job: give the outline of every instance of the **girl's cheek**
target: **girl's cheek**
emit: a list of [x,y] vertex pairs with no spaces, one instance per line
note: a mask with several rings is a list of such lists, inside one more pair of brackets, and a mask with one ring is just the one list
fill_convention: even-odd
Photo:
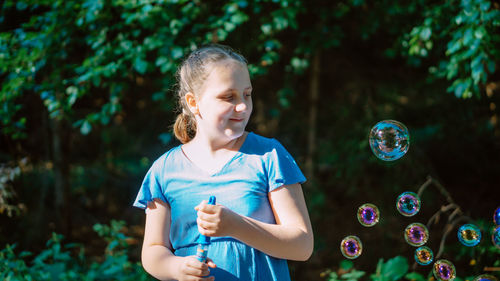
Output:
[[233,109],[233,107],[231,106],[226,106],[221,112],[225,115],[230,115],[232,113]]

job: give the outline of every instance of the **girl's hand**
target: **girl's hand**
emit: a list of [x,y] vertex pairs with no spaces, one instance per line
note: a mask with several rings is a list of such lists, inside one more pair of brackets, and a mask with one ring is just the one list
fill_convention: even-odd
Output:
[[235,227],[235,222],[238,218],[238,215],[227,208],[219,204],[215,205],[209,205],[205,199],[199,205],[194,208],[197,210],[197,219],[198,229],[200,233],[206,236],[212,237],[217,236],[231,236],[231,227]]
[[209,258],[207,258],[207,263],[203,263],[197,260],[196,256],[190,256],[181,258],[183,259],[179,268],[179,272],[178,281],[212,281],[216,279],[212,276],[208,277],[210,272],[208,267],[214,268],[216,267],[215,263]]

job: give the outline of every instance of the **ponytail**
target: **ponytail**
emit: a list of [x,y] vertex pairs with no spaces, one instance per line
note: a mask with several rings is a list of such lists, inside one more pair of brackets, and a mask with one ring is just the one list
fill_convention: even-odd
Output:
[[183,112],[181,112],[177,117],[173,127],[175,137],[183,144],[188,142],[192,139],[193,139],[196,134],[196,121],[195,121],[193,116],[190,115]]

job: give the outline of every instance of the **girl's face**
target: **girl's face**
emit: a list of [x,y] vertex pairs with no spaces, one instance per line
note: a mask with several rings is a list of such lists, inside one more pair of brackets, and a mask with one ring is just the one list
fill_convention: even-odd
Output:
[[197,127],[200,132],[212,139],[218,139],[228,141],[238,138],[243,134],[251,114],[253,108],[251,95],[252,87],[248,71],[246,65],[236,61],[230,60],[225,60],[215,64],[212,69],[209,75],[205,81],[197,99],[197,106],[198,114],[196,114],[197,123]]

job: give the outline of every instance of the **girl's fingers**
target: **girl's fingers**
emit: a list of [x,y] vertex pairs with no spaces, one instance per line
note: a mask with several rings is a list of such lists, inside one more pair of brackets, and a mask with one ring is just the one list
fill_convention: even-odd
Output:
[[216,214],[221,207],[223,205],[215,204],[217,205],[213,205],[207,204],[207,200],[203,200],[199,205],[195,206],[195,210],[200,211],[206,213],[212,214]]
[[218,223],[220,220],[219,216],[216,216],[218,215],[202,212],[201,210],[197,212],[197,217],[203,220],[204,221],[214,223]]
[[195,256],[193,256],[189,258],[189,259],[184,270],[184,273],[188,275],[196,276],[200,277],[209,275],[210,272],[207,264],[201,262],[197,260]]
[[201,203],[194,207],[196,211],[197,210],[198,211],[201,207],[203,205],[207,205],[208,201],[207,200],[203,200]]
[[201,220],[199,217],[197,220],[198,228],[199,232],[204,235],[209,236],[213,235],[215,232],[213,232],[217,229],[215,224]]
[[212,259],[208,258],[207,259],[207,263],[206,263],[208,267],[215,268],[217,267],[215,263],[214,263]]

